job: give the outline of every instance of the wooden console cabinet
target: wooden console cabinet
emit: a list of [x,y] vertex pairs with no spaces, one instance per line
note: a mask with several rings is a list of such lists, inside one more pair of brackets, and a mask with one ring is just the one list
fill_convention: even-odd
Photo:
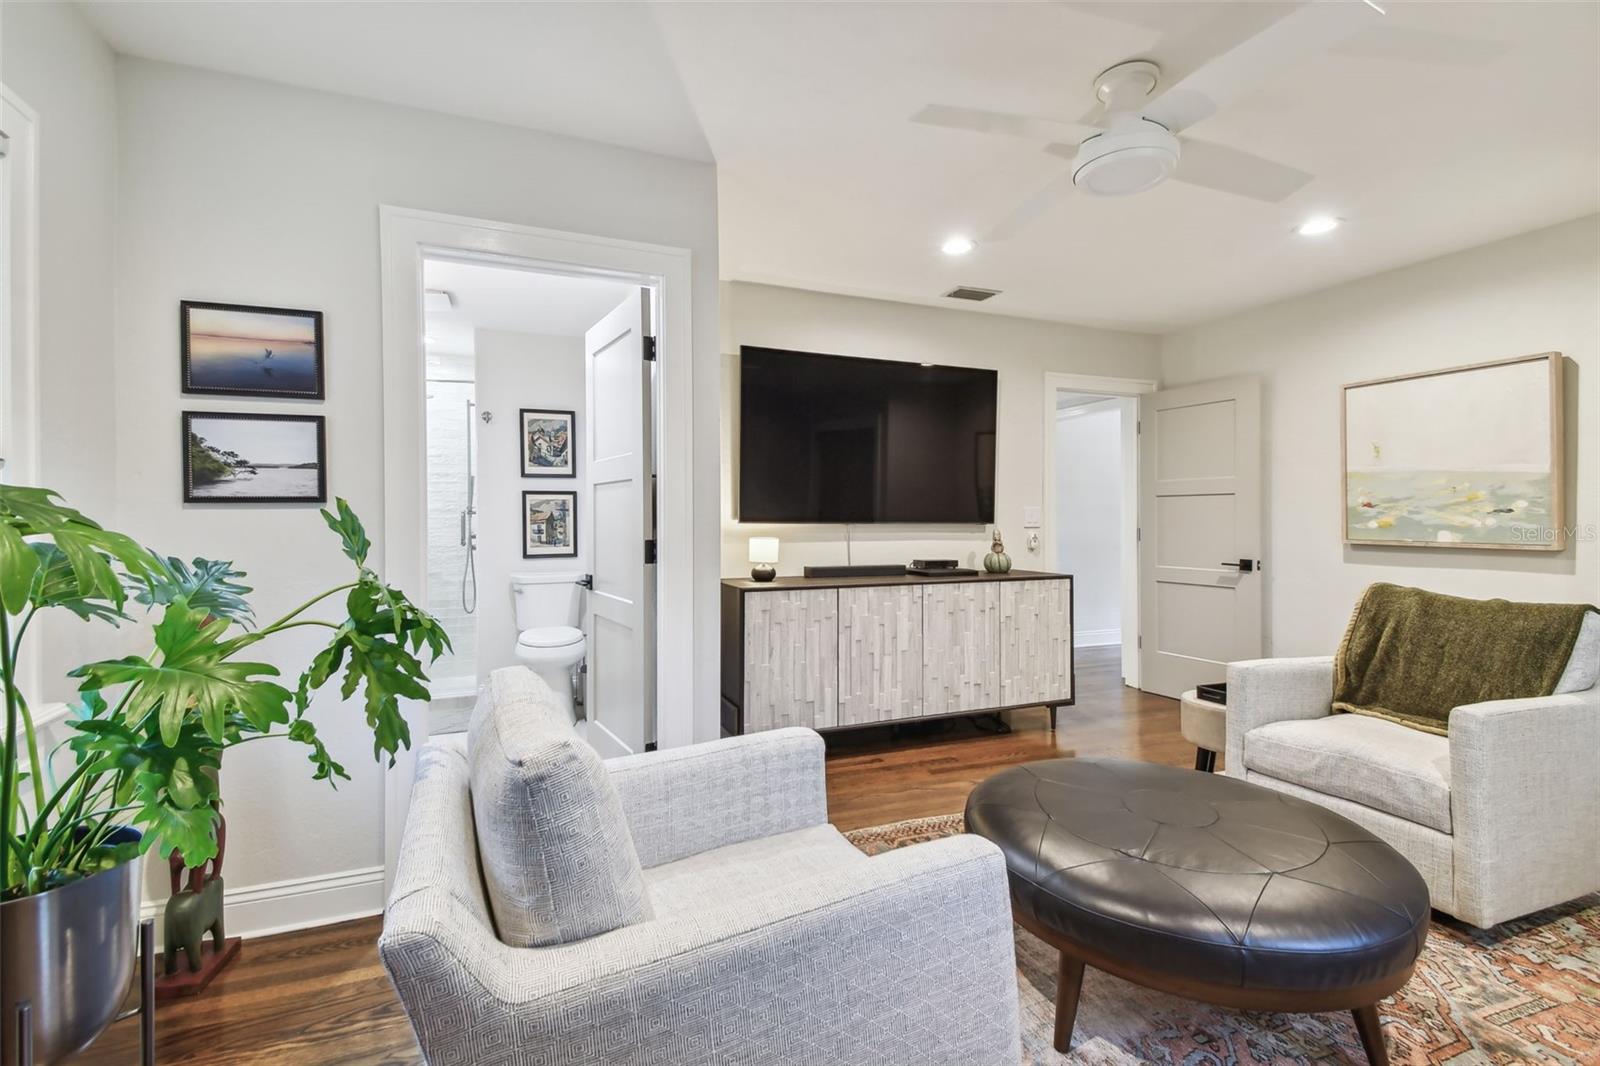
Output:
[[1067,575],[1014,571],[1008,574],[933,578],[914,575],[831,579],[781,578],[765,583],[733,578],[722,582],[722,727],[727,735],[798,725],[825,730],[1044,705],[1052,709],[1073,703],[1072,578]]

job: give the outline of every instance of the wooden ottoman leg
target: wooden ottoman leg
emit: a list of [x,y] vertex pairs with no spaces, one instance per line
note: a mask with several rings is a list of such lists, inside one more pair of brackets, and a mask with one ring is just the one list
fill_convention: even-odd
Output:
[[[1378,1015],[1376,1004],[1354,1009],[1352,1013],[1361,1041],[1372,1066],[1387,1066],[1389,1061]],[[1059,1032],[1059,1006],[1058,1008],[1058,1034]]]
[[1054,1049],[1064,1054],[1069,1051],[1081,989],[1085,965],[1083,961],[1063,951],[1059,955],[1054,1044]]

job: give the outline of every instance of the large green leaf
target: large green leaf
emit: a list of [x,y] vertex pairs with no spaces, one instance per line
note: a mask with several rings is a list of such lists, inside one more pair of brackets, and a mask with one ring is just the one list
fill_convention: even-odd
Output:
[[371,544],[360,520],[344,498],[338,496],[336,500],[337,516],[325,509],[320,511],[328,526],[340,535],[344,553],[360,567],[364,567]]
[[0,604],[9,614],[20,614],[28,602],[29,592],[39,567],[39,559],[15,527],[8,523],[0,522]]
[[162,739],[169,747],[175,744],[186,716],[196,713],[208,736],[216,743],[223,741],[226,716],[235,710],[262,732],[289,721],[287,705],[294,695],[280,685],[260,679],[279,674],[276,668],[267,663],[225,661],[230,648],[221,639],[228,627],[227,619],[213,618],[180,599],[167,606],[154,634],[161,661],[154,663],[138,655],[90,664],[73,671],[72,676],[83,678],[82,689],[102,689],[121,684],[137,685],[123,713],[134,722],[154,710],[157,714]]
[[136,587],[135,599],[146,606],[164,606],[183,598],[191,608],[204,610],[213,616],[247,626],[254,620],[253,610],[245,597],[254,590],[234,579],[245,577],[244,572],[234,569],[231,562],[195,558],[191,564],[175,557],[163,558],[156,556],[156,571],[149,580]]
[[115,604],[98,595],[83,595],[79,590],[77,578],[68,557],[53,542],[37,540],[30,543],[29,547],[38,559],[40,564],[30,594],[30,603],[36,608],[59,607],[67,610],[84,620],[100,620],[116,625],[129,618]]

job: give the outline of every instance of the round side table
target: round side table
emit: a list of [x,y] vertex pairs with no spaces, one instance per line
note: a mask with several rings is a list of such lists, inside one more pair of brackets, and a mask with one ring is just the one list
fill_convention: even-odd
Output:
[[1180,701],[1180,726],[1182,736],[1197,747],[1195,770],[1215,772],[1217,754],[1225,749],[1226,725],[1226,705],[1200,699],[1194,689],[1182,693]]

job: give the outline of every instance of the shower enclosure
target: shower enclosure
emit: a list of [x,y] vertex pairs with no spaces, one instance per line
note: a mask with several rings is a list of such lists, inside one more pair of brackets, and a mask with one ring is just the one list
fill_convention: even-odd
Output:
[[475,504],[476,482],[476,403],[471,361],[463,358],[446,362],[430,357],[426,393],[428,540],[428,610],[438,618],[451,639],[453,650],[430,670],[435,698],[473,694],[476,681],[476,627],[472,616],[477,607]]

